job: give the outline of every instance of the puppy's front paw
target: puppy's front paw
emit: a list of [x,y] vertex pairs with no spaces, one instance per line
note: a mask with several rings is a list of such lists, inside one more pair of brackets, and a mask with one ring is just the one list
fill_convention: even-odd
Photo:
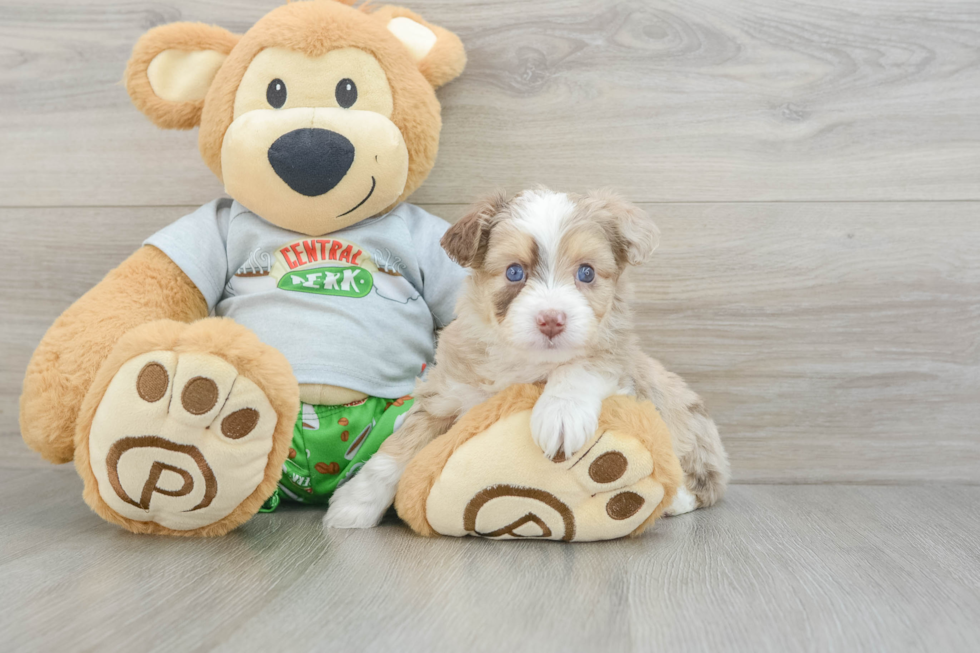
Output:
[[570,457],[584,445],[594,434],[597,428],[601,402],[584,398],[568,398],[543,394],[533,408],[531,420],[532,437],[548,458],[553,458],[562,450],[565,457]]

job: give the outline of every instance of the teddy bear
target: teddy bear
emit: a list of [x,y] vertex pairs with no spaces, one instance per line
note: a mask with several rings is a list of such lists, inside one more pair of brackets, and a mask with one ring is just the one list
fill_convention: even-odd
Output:
[[467,60],[459,37],[401,7],[353,7],[353,0],[310,0],[279,5],[242,35],[204,24],[178,23],[155,27],[138,40],[125,74],[126,87],[136,107],[161,129],[199,129],[199,152],[229,194],[166,226],[62,314],[44,336],[28,365],[20,405],[20,425],[25,442],[55,464],[73,461],[84,483],[84,500],[100,516],[133,532],[193,536],[222,535],[282,499],[321,504],[374,453],[411,407],[414,382],[433,358],[435,331],[452,319],[455,297],[464,273],[438,245],[448,224],[403,200],[418,188],[434,165],[442,123],[435,90],[461,73]]

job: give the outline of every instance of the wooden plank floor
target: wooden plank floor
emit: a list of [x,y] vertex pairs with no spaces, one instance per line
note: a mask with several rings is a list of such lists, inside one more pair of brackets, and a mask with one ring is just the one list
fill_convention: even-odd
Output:
[[179,540],[134,536],[102,522],[80,502],[80,481],[70,468],[39,471],[7,470],[0,478],[0,643],[9,651],[223,650],[232,651],[667,651],[977,651],[980,643],[980,487],[786,486],[737,486],[725,502],[712,509],[664,521],[637,540],[577,545],[419,538],[394,519],[371,531],[323,532],[318,509],[290,509],[257,517],[232,535],[213,540]]

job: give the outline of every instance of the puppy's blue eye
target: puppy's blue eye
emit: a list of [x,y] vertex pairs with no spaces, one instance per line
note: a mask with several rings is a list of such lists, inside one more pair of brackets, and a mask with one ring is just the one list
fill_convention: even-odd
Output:
[[524,268],[519,264],[516,263],[509,266],[506,271],[506,278],[512,282],[518,282],[524,280]]
[[577,277],[580,282],[587,283],[591,283],[595,278],[595,271],[590,265],[584,264],[579,267],[577,274]]

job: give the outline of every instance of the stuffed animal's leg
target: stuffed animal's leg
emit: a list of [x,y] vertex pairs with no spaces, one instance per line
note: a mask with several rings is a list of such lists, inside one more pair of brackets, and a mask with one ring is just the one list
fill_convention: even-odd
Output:
[[324,518],[325,526],[335,528],[369,528],[378,524],[394,500],[399,480],[411,459],[434,438],[446,432],[454,419],[433,416],[425,408],[420,396],[416,401],[401,427],[384,442],[379,450],[351,480],[338,488],[331,499],[329,508]]
[[208,536],[222,534],[249,519],[276,489],[299,409],[298,385],[284,356],[243,327],[226,318],[208,318],[189,324],[167,320],[153,321],[134,329],[121,338],[101,367],[79,413],[75,444],[75,465],[85,484],[84,499],[99,515],[134,532]]
[[205,317],[208,311],[205,299],[186,275],[160,250],[147,245],[136,252],[66,310],[48,330],[33,355],[27,369],[20,401],[20,422],[22,437],[29,446],[54,463],[65,463],[73,460],[76,418],[83,400],[99,368],[119,339],[130,330],[149,321],[167,319],[187,322]]
[[675,452],[679,459],[684,473],[686,490],[680,489],[674,502],[665,512],[669,515],[676,515],[715,504],[724,494],[730,475],[729,461],[715,424],[706,411],[702,400],[679,376],[668,371],[655,359],[645,357],[636,380],[637,395],[652,402],[659,410],[672,435]]

